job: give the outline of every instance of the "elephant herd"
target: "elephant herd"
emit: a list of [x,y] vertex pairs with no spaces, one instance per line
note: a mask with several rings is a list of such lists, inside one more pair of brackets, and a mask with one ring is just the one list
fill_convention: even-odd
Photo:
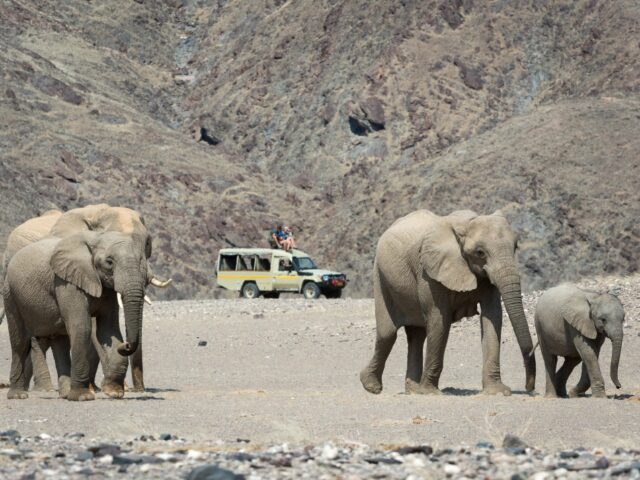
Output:
[[[25,399],[33,371],[36,386],[51,388],[44,352],[51,346],[54,355],[60,396],[72,400],[93,400],[96,370],[101,363],[104,376],[102,391],[115,399],[123,396],[129,355],[131,360],[134,391],[144,390],[141,343],[144,296],[148,286],[166,287],[169,282],[157,279],[148,265],[152,240],[138,211],[101,204],[74,209],[67,212],[51,211],[24,223],[11,231],[4,256],[1,283],[12,351],[9,399]],[[534,348],[522,302],[520,278],[516,257],[517,239],[501,212],[483,216],[467,210],[442,216],[420,209],[397,220],[379,239],[375,254],[373,277],[376,325],[376,338],[373,356],[359,376],[363,386],[370,393],[382,392],[382,373],[400,328],[404,327],[408,343],[406,393],[438,394],[444,355],[451,324],[463,318],[480,314],[483,363],[482,384],[483,393],[510,395],[512,390],[501,381],[500,354],[503,303],[521,351],[525,369],[525,388],[529,393],[535,389],[536,366]],[[569,394],[578,395],[591,388],[594,396],[606,395],[597,357],[606,335],[612,340],[611,380],[619,389],[618,372],[624,316],[623,304],[613,295],[582,290],[572,284],[563,284],[542,294],[535,312],[535,325],[546,371],[546,396],[566,395],[566,382],[573,369],[583,361],[582,377]],[[124,310],[126,341],[121,334],[118,318],[120,306]],[[566,357],[562,367],[556,372],[557,356]]]
[[[14,229],[9,236],[3,260],[1,284],[12,352],[8,399],[25,399],[33,372],[36,386],[50,388],[50,380],[45,358],[46,349],[51,346],[57,371],[60,396],[71,400],[90,400],[94,398],[96,370],[100,362],[104,375],[102,391],[115,399],[123,396],[129,355],[132,363],[133,390],[144,390],[141,337],[143,305],[146,297],[145,292],[149,284],[164,288],[170,282],[157,279],[148,264],[152,248],[150,235],[140,214],[131,209],[100,204],[71,210],[64,213],[54,210],[27,221]],[[119,303],[124,310],[126,341],[122,336],[119,325]]]

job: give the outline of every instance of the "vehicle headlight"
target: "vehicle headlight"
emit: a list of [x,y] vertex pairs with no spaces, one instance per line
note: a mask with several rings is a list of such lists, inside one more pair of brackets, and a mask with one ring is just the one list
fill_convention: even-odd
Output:
[[327,281],[329,280],[329,276],[327,275],[323,275],[322,278],[322,280],[326,282]]

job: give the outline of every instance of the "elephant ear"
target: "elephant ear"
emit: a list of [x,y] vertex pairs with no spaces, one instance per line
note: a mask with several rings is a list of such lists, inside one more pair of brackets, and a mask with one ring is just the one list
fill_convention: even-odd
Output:
[[88,240],[90,239],[89,232],[83,232],[65,238],[61,240],[56,247],[50,261],[50,265],[57,276],[73,284],[93,297],[100,297],[102,293],[102,287],[100,279],[97,272],[94,267],[92,254]]
[[463,238],[466,227],[465,217],[456,219],[455,227],[445,220],[441,218],[431,224],[424,234],[420,249],[420,261],[421,267],[428,275],[448,288],[455,291],[470,291],[477,288],[477,278],[470,269],[462,253],[458,238]]
[[594,323],[591,318],[590,313],[590,305],[587,299],[581,295],[572,295],[565,303],[562,308],[562,315],[565,321],[567,322],[576,329],[583,335],[588,338],[593,339],[597,338],[597,332]]

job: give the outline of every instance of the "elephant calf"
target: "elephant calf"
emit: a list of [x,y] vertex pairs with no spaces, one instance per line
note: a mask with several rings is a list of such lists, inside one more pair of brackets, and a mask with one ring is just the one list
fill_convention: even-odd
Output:
[[[574,368],[583,360],[582,375],[580,381],[570,392],[571,397],[585,392],[591,386],[593,397],[605,397],[604,381],[600,369],[598,358],[605,336],[610,338],[613,344],[610,375],[615,387],[620,388],[618,377],[618,368],[623,336],[624,309],[619,299],[615,295],[584,290],[570,283],[565,283],[548,290],[541,296],[536,306],[535,325],[546,370],[546,397],[566,396],[566,382]],[[562,367],[556,372],[557,356],[565,357]]]

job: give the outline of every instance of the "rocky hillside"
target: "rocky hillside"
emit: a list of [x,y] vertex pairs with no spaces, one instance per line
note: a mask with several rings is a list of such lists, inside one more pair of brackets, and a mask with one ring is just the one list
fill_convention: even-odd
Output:
[[640,192],[640,75],[640,6],[634,0],[591,0],[538,2],[408,1],[263,0],[254,2],[154,1],[26,1],[0,3],[0,72],[0,187],[5,203],[0,219],[3,240],[15,224],[53,206],[68,208],[100,200],[141,210],[154,232],[154,269],[177,280],[165,298],[210,297],[216,293],[211,275],[216,252],[221,246],[263,244],[268,226],[278,218],[294,226],[301,244],[322,264],[345,270],[352,280],[348,290],[353,297],[371,294],[370,271],[376,238],[396,217],[420,207],[444,213],[463,207],[489,212],[501,207],[520,234],[525,287],[540,288],[559,279],[602,273],[628,273],[638,270]]

